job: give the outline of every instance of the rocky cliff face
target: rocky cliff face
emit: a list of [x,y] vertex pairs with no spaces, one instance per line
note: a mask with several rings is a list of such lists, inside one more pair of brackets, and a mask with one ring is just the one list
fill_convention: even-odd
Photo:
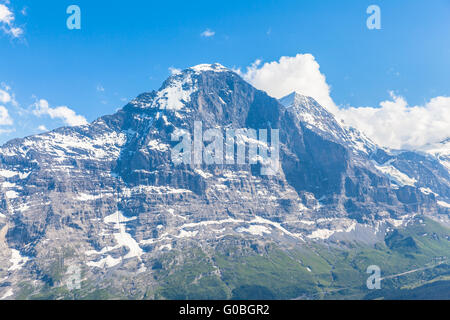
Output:
[[[313,99],[294,93],[279,101],[254,88],[228,69],[216,64],[193,67],[169,78],[159,90],[140,95],[115,114],[103,117],[86,126],[58,129],[48,133],[11,141],[0,148],[0,276],[4,296],[13,297],[24,291],[20,284],[31,279],[37,281],[31,291],[44,286],[56,287],[65,281],[64,274],[71,265],[81,267],[83,279],[101,287],[124,278],[121,289],[143,291],[159,286],[159,280],[152,275],[161,267],[158,258],[198,246],[205,251],[221,251],[227,242],[242,248],[256,245],[261,250],[268,241],[282,247],[302,246],[316,242],[336,243],[341,240],[374,243],[383,239],[387,230],[400,226],[416,215],[425,214],[444,220],[448,218],[450,198],[450,174],[438,159],[428,154],[385,150],[378,147],[360,132],[343,126]],[[201,121],[203,128],[230,129],[280,129],[280,170],[276,176],[261,175],[261,164],[175,165],[171,158],[171,149],[179,142],[171,141],[171,135],[178,131],[194,133],[194,121]]]

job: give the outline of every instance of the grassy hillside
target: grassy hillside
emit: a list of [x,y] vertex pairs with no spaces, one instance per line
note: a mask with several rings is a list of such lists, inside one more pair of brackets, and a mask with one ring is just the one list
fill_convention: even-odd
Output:
[[[427,218],[420,218],[406,227],[387,234],[385,241],[377,244],[373,247],[364,246],[354,243],[341,244],[341,247],[326,245],[314,245],[298,248],[282,249],[273,244],[268,244],[262,249],[255,250],[250,247],[245,250],[229,247],[213,254],[209,257],[205,254],[198,267],[190,264],[181,266],[167,275],[167,279],[160,289],[160,296],[168,299],[181,298],[191,299],[205,298],[205,281],[214,286],[208,299],[290,299],[294,298],[309,299],[349,299],[398,298],[405,292],[405,298],[414,296],[414,292],[423,292],[437,286],[445,299],[445,281],[432,281],[450,276],[450,265],[446,263],[450,253],[449,229]],[[370,275],[365,272],[370,265],[379,265],[382,273],[382,290],[369,290],[366,285],[366,280]],[[202,278],[206,276],[201,290],[196,289],[200,282],[193,283],[192,278]]]
[[[218,243],[206,249],[193,242],[192,246],[183,251],[173,250],[156,260],[149,262],[146,272],[133,275],[117,270],[108,271],[102,281],[83,280],[81,289],[70,291],[59,283],[50,283],[36,291],[28,283],[23,283],[19,298],[26,299],[243,299],[422,299],[428,298],[441,299],[449,299],[450,265],[448,261],[450,253],[450,230],[429,219],[421,217],[410,223],[406,227],[392,231],[386,236],[385,241],[372,246],[366,246],[353,242],[334,244],[323,244],[318,243],[287,248],[282,248],[273,243],[260,240],[237,239],[234,237],[224,238]],[[366,285],[366,280],[370,276],[366,271],[369,265],[376,265],[380,267],[382,275],[381,290],[369,290]],[[61,268],[52,268],[48,270],[48,275],[57,280],[65,269]]]

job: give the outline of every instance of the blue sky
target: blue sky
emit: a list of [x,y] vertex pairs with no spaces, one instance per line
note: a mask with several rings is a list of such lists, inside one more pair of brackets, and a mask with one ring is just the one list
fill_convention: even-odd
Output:
[[[257,58],[264,62],[279,61],[281,56],[294,57],[298,54],[311,54],[315,59],[330,88],[330,96],[336,105],[357,107],[366,106],[378,108],[381,101],[405,98],[409,106],[426,106],[434,97],[449,97],[450,90],[450,0],[418,1],[405,0],[387,1],[376,0],[268,1],[136,1],[70,0],[10,1],[0,0],[14,15],[14,20],[0,32],[0,87],[12,97],[9,102],[0,103],[7,109],[12,122],[0,126],[0,142],[40,132],[39,125],[51,129],[64,125],[64,119],[57,113],[32,113],[36,100],[45,99],[51,108],[65,106],[90,121],[102,115],[111,113],[142,92],[157,89],[170,74],[169,68],[185,68],[196,64],[218,62],[230,68],[239,68],[244,72]],[[66,7],[75,3],[81,8],[82,30],[68,30],[66,26]],[[366,25],[367,15],[366,10],[373,3],[381,8],[381,30],[369,30]],[[6,31],[14,26],[24,31],[17,37]],[[211,31],[209,38],[200,34],[207,30]]]

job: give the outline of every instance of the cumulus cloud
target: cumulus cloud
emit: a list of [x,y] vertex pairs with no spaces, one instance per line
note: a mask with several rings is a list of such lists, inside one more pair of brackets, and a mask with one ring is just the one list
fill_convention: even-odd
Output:
[[66,106],[61,106],[54,108],[50,108],[48,101],[42,99],[34,104],[33,114],[39,117],[45,115],[50,116],[51,119],[60,119],[66,124],[70,126],[74,126],[83,125],[87,124],[87,120],[82,116],[77,114],[71,109]]
[[0,29],[4,31],[7,34],[13,37],[13,38],[17,38],[21,36],[23,33],[23,29],[15,25],[15,16],[11,9],[7,6],[9,2],[4,3],[6,4],[0,4]]
[[44,131],[44,132],[48,131],[48,130],[45,125],[39,125],[38,128],[39,131]]
[[376,142],[381,145],[399,149],[417,149],[429,143],[433,143],[443,141],[450,136],[450,97],[444,97],[442,96],[433,98],[422,106],[409,106],[405,98],[398,96],[391,92],[391,100],[382,101],[379,108],[369,107],[349,108],[340,110],[339,115],[346,123],[364,132]]
[[0,106],[0,125],[12,125],[13,123],[13,121],[9,114],[9,113],[6,107],[4,106]]
[[207,29],[200,34],[203,37],[213,37],[215,34],[215,32],[209,29]]
[[279,61],[267,62],[262,64],[261,60],[257,60],[243,72],[237,70],[245,80],[252,84],[257,88],[265,91],[272,96],[276,98],[281,98],[295,91],[304,95],[310,96],[317,100],[324,107],[333,112],[338,109],[330,96],[330,86],[326,83],[326,78],[320,71],[320,66],[312,54],[298,54],[294,57],[282,56]]
[[426,145],[442,141],[450,136],[450,97],[437,96],[421,106],[409,106],[405,98],[398,96],[391,92],[391,99],[380,102],[380,107],[355,107],[343,108],[336,105],[330,95],[330,86],[326,83],[326,78],[320,71],[320,66],[311,54],[298,54],[294,57],[282,57],[277,61],[269,62],[262,64],[260,60],[255,61],[246,71],[236,70],[242,77],[257,88],[265,91],[270,95],[276,98],[280,98],[294,91],[312,97],[336,116],[336,118],[364,132],[379,145],[399,149],[419,149]]

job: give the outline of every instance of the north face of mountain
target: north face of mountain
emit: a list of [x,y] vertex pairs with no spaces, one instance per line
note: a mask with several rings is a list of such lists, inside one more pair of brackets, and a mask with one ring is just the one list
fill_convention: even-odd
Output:
[[[448,200],[449,180],[448,171],[434,158],[427,155],[410,152],[384,150],[376,145],[362,133],[353,128],[343,126],[337,122],[333,115],[320,106],[314,99],[294,93],[279,101],[284,104],[289,115],[288,119],[303,132],[303,139],[309,142],[305,144],[312,150],[306,150],[300,158],[303,162],[303,168],[297,168],[293,170],[295,175],[292,179],[292,185],[298,185],[297,189],[307,189],[314,193],[314,187],[318,198],[339,194],[339,204],[343,204],[344,210],[358,220],[364,219],[374,212],[403,212],[444,211],[440,205],[435,206],[433,197],[439,195],[444,202]],[[298,174],[303,171],[305,176],[309,173],[313,173],[311,178],[320,179],[320,172],[326,168],[326,164],[333,162],[331,169],[322,179],[322,184],[317,180],[311,185],[299,185],[303,181],[307,180]],[[320,141],[312,140],[319,135]],[[288,135],[293,138],[295,133]],[[297,136],[296,141],[302,139]],[[321,158],[314,158],[322,154]]]
[[[324,267],[325,273],[332,259],[325,252],[316,252],[316,246],[329,246],[345,251],[355,242],[369,246],[382,243],[392,230],[413,222],[421,225],[418,216],[425,214],[436,220],[448,220],[449,172],[436,158],[424,154],[381,149],[357,130],[343,126],[313,99],[295,93],[279,101],[254,88],[235,73],[218,64],[194,66],[168,78],[159,90],[140,95],[115,114],[102,117],[89,125],[58,129],[48,133],[11,141],[0,147],[0,280],[0,295],[34,297],[42,293],[53,294],[64,285],[68,270],[81,269],[83,276],[82,299],[95,293],[123,297],[117,292],[128,292],[127,298],[175,298],[190,297],[192,284],[197,295],[204,287],[213,288],[204,295],[220,292],[219,299],[243,295],[261,280],[251,278],[243,289],[239,287],[242,279],[229,273],[238,265],[261,270],[261,279],[270,274],[277,274],[270,285],[281,286],[274,296],[289,298],[316,291],[319,286],[311,269]],[[280,170],[276,176],[262,176],[259,164],[226,165],[176,165],[171,159],[171,149],[180,142],[171,140],[174,132],[194,133],[194,121],[201,121],[203,129],[280,129]],[[440,241],[436,247],[443,248],[446,231],[429,222]],[[303,282],[293,284],[285,280],[289,270],[294,270]],[[180,297],[173,290],[181,280],[184,292]],[[428,257],[442,252],[437,249],[421,255]],[[275,271],[267,259],[280,262]],[[420,251],[421,240],[413,239]]]

